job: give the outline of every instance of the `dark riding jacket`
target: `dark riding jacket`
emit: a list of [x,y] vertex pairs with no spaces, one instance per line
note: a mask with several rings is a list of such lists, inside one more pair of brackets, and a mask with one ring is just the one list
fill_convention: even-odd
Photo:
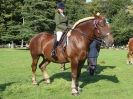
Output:
[[56,26],[55,31],[57,32],[58,31],[62,31],[62,32],[66,29],[68,25],[68,21],[67,16],[64,16],[62,15],[58,12],[56,12],[55,15],[55,20]]

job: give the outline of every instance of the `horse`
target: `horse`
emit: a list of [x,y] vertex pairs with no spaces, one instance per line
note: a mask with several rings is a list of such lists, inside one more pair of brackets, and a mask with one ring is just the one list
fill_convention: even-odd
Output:
[[128,50],[127,57],[127,64],[133,64],[133,38],[130,38],[127,45]]
[[111,30],[109,25],[108,25],[105,20],[106,19],[104,16],[100,15],[101,16],[94,15],[94,18],[80,22],[74,26],[75,27],[70,29],[71,33],[71,35],[69,38],[68,36],[67,45],[65,48],[66,49],[62,51],[62,49],[65,49],[61,45],[56,48],[56,58],[54,58],[51,56],[51,52],[54,42],[55,36],[50,33],[46,32],[42,32],[34,36],[30,41],[29,47],[32,59],[32,65],[31,63],[32,71],[32,82],[33,84],[37,84],[35,73],[36,71],[38,61],[41,56],[43,59],[41,63],[40,62],[39,67],[41,70],[46,83],[50,84],[50,78],[48,74],[46,69],[47,65],[51,62],[58,63],[62,64],[70,62],[71,66],[71,75],[72,79],[71,88],[71,92],[74,96],[78,95],[80,91],[79,82],[79,80],[78,82],[81,72],[81,70],[87,57],[88,47],[94,39],[95,39],[99,38],[104,40],[111,33],[110,30]]

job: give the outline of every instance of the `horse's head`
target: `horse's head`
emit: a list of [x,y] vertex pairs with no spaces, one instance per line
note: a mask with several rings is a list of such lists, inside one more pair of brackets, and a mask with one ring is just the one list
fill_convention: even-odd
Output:
[[95,37],[98,38],[102,39],[104,42],[106,46],[112,46],[112,45],[114,41],[113,37],[111,33],[111,28],[109,24],[106,20],[106,18],[100,15],[95,15],[94,14],[95,18],[93,22],[94,27],[95,31]]

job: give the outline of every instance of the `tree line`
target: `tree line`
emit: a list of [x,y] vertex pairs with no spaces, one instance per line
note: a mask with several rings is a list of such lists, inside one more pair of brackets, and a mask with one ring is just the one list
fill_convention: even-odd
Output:
[[[56,5],[56,0],[0,0],[0,44],[5,44],[9,43],[14,42],[18,44],[22,43],[23,41],[27,41],[34,35],[41,32],[46,31],[50,33],[54,33],[55,26],[54,17]],[[92,0],[92,2],[86,3],[85,0],[63,0],[63,3],[64,1],[66,7],[65,12],[66,13],[71,24],[73,24],[78,20],[85,17],[92,16],[92,14],[98,11],[102,14],[106,16],[112,27],[112,32],[115,39],[115,45],[123,45],[127,44],[128,39],[132,37],[133,37],[133,1],[131,0]]]

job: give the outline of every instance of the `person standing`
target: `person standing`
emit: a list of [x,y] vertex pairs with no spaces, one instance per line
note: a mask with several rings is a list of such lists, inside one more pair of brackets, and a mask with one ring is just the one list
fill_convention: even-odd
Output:
[[94,75],[94,72],[96,68],[97,64],[97,59],[99,55],[100,49],[100,48],[102,41],[100,40],[95,40],[90,44],[88,53],[87,58],[88,67],[87,70],[88,71],[90,75]]

